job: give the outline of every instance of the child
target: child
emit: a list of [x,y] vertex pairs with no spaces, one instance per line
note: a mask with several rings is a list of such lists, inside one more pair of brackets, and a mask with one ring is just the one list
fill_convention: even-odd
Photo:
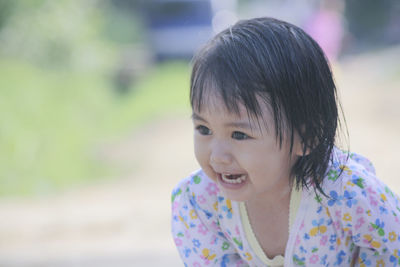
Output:
[[343,152],[334,146],[338,120],[338,112],[335,86],[328,63],[319,46],[303,31],[294,25],[271,18],[258,18],[239,22],[214,37],[195,57],[192,71],[190,96],[193,114],[195,154],[201,168],[179,183],[172,193],[172,230],[175,243],[186,266],[386,266],[400,266],[400,199],[376,177],[372,164],[360,155]]

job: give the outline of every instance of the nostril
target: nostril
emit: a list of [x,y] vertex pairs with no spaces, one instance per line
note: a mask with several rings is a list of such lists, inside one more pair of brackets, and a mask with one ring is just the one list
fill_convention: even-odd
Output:
[[215,140],[214,141],[210,147],[210,159],[211,163],[222,164],[227,164],[231,163],[232,159],[232,156],[230,152],[230,147],[228,143],[220,140],[219,141]]
[[231,156],[227,153],[212,153],[210,159],[211,163],[223,164],[227,164],[231,162]]

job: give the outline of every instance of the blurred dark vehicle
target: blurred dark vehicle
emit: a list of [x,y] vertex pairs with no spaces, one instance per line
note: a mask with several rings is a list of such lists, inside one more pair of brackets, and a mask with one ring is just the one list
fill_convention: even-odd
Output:
[[382,0],[378,1],[374,0],[346,0],[345,16],[352,39],[348,45],[349,47],[349,52],[358,52],[379,47],[400,44],[400,0]]
[[159,61],[169,59],[190,59],[193,55],[195,51],[213,35],[212,24],[213,11],[212,10],[211,1],[203,0],[148,0],[144,6],[144,11],[145,19],[148,29],[150,45],[155,57]]

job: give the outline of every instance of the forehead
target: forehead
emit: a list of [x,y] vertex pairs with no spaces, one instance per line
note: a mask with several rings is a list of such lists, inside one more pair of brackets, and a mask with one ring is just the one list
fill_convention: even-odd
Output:
[[267,128],[273,125],[274,121],[271,109],[269,105],[260,99],[257,98],[257,104],[259,107],[259,112],[257,113],[252,112],[250,108],[246,107],[240,100],[236,99],[234,103],[228,103],[219,93],[214,90],[207,90],[206,94],[202,96],[201,107],[194,105],[193,108],[193,112],[203,117],[210,118],[214,118],[216,117],[225,119],[223,120],[238,121],[244,121],[249,122],[252,127],[257,128]]

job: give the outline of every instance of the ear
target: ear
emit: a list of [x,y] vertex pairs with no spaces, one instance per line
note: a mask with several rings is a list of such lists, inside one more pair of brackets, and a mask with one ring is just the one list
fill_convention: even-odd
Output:
[[[305,156],[311,153],[311,148],[308,144],[308,147],[301,139],[298,133],[295,130],[294,134],[293,145],[293,153],[297,156],[302,157],[300,156]],[[305,148],[305,153],[304,151]]]
[[306,144],[302,143],[299,139],[299,141],[294,143],[293,146],[293,152],[295,155],[300,157],[305,156],[310,154],[311,150],[311,148],[307,147],[305,149],[306,149],[304,152],[304,149],[305,145]]

